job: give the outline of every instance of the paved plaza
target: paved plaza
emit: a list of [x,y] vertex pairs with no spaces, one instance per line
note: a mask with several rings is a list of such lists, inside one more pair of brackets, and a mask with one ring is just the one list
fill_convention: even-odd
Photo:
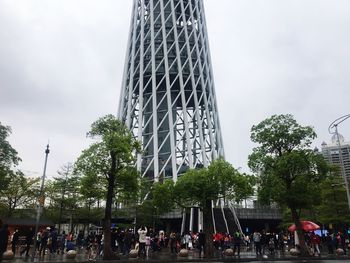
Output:
[[[278,262],[290,261],[295,262],[329,262],[333,261],[340,262],[349,262],[350,258],[348,255],[340,256],[324,254],[318,257],[304,258],[291,256],[288,252],[284,253],[277,252],[273,255],[267,255],[256,257],[255,251],[241,251],[240,256],[225,256],[220,253],[216,253],[215,257],[210,259],[204,258],[199,258],[198,251],[194,250],[190,251],[188,257],[182,257],[170,253],[167,248],[160,252],[150,253],[149,257],[144,259],[138,258],[131,258],[127,256],[120,255],[120,260],[114,260],[117,262],[147,261],[148,262],[260,262],[262,261],[267,262],[271,261]],[[65,253],[64,255],[48,254],[47,255],[35,258],[34,262],[88,262],[86,250],[79,250],[75,259],[67,259]],[[5,262],[18,263],[31,262],[31,257],[21,257],[16,255],[15,259],[10,261],[3,261]],[[102,258],[97,256],[96,261],[89,261],[92,262],[102,262]]]

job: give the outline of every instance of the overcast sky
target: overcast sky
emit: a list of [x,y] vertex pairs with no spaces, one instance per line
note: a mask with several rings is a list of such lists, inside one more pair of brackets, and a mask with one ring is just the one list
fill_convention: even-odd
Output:
[[[91,123],[103,115],[117,112],[131,12],[132,0],[0,0],[0,122],[12,127],[13,133],[9,139],[23,161],[20,166],[28,176],[38,176],[42,174],[46,145],[49,139],[51,150],[48,161],[47,174],[53,177],[62,165],[74,161],[81,151],[89,145],[86,135]],[[333,120],[350,112],[350,1],[346,0],[291,0],[287,1],[205,0],[206,15],[219,111],[226,157],[235,167],[247,171],[247,157],[251,152],[250,130],[253,125],[274,114],[292,113],[300,124],[313,126],[319,136],[314,145],[320,147],[321,141],[329,141],[328,127]],[[350,139],[350,119],[338,127],[346,139]]]

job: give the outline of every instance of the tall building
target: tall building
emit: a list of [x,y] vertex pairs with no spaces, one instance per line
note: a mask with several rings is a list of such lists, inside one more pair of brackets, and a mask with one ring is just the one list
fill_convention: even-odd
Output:
[[143,152],[138,156],[137,166],[143,175],[157,181],[162,177],[168,177],[176,181],[178,176],[190,168],[205,167],[214,159],[224,155],[213,77],[204,10],[203,0],[134,0],[121,95],[119,105],[118,117],[124,122],[138,140],[142,142]]
[[350,178],[350,142],[346,142],[343,136],[339,134],[339,139],[340,145],[339,147],[338,139],[336,134],[334,134],[332,138],[332,143],[328,144],[324,142],[323,141],[321,151],[326,160],[333,164],[340,165],[345,173],[345,177]]

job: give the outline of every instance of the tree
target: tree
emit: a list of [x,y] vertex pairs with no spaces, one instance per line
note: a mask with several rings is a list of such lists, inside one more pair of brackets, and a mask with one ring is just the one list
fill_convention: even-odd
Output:
[[11,129],[9,126],[5,126],[0,123],[0,193],[2,192],[1,191],[5,190],[10,180],[10,177],[15,175],[15,172],[13,171],[13,167],[17,165],[21,160],[18,156],[18,154],[16,150],[11,146],[7,139],[7,138],[11,133]]
[[275,202],[281,206],[285,206],[290,209],[293,221],[296,225],[301,247],[301,253],[307,256],[308,252],[301,226],[300,217],[300,213],[302,209],[312,209],[320,200],[319,195],[321,188],[321,182],[325,179],[328,170],[328,166],[322,156],[317,152],[310,149],[311,142],[317,136],[312,127],[299,125],[294,119],[292,115],[274,115],[251,128],[251,140],[260,146],[253,148],[253,152],[249,157],[249,167],[259,175],[258,197],[264,203]]
[[12,175],[9,181],[7,188],[3,190],[0,198],[1,202],[5,205],[7,217],[11,217],[13,214],[16,208],[21,207],[23,208],[28,207],[34,204],[36,199],[36,194],[39,189],[39,185],[38,185],[40,178],[35,179],[27,178],[24,176],[22,172],[18,171]]
[[[112,115],[106,115],[93,123],[87,136],[99,140],[82,152],[76,163],[76,169],[83,174],[100,176],[98,177],[106,183],[102,183],[106,188],[106,203],[104,219],[104,259],[112,259],[113,255],[111,248],[111,223],[113,199],[130,190],[137,191],[136,188],[130,189],[130,186],[137,186],[137,183],[131,183],[130,181],[137,182],[138,178],[136,177],[137,173],[132,173],[135,177],[130,177],[126,174],[134,164],[135,160],[134,153],[140,151],[140,143],[134,138],[132,134],[122,122],[117,119]],[[129,181],[125,180],[127,176]]]
[[[72,211],[78,209],[81,200],[80,189],[80,179],[77,175],[73,173],[73,166],[71,163],[67,163],[60,168],[57,172],[59,176],[55,177],[46,183],[45,191],[50,197],[50,204],[47,212],[54,221],[58,222],[59,228],[58,226],[59,233],[61,229],[61,225],[62,217],[65,211],[69,210],[72,218]],[[73,228],[73,226],[70,227]]]
[[317,216],[322,224],[332,224],[333,228],[337,231],[347,231],[348,222],[350,222],[350,213],[344,183],[339,166],[332,166],[329,175],[326,179],[322,184],[320,194],[320,199],[322,200],[315,210]]
[[188,207],[199,206],[203,213],[203,231],[206,236],[206,242],[207,248],[205,252],[207,257],[212,257],[214,252],[212,240],[212,236],[214,232],[212,217],[212,201],[224,198],[232,200],[239,201],[253,194],[252,180],[249,176],[239,173],[239,171],[233,168],[231,164],[222,159],[217,159],[211,163],[208,168],[196,169],[188,170],[185,174],[180,177],[176,183],[167,180],[164,184],[155,184],[153,192],[154,200],[155,205],[163,212],[168,205],[170,209],[174,207],[173,201],[179,206],[184,208]]

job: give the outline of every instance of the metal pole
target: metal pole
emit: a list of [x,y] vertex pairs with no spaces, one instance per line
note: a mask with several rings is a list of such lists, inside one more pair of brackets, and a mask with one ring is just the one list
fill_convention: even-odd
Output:
[[62,188],[61,199],[60,209],[59,216],[59,223],[58,234],[62,233],[61,232],[61,224],[63,208],[64,204],[63,205],[64,200],[65,190],[66,190],[67,178],[70,171],[70,167],[68,164],[67,169],[67,170],[65,174],[65,178],[64,183]]
[[348,181],[345,173],[345,169],[343,161],[342,150],[339,136],[338,129],[338,124],[335,124],[334,127],[335,127],[335,131],[337,138],[338,147],[339,153],[339,159],[341,168],[341,172],[344,180],[344,184],[346,189],[347,198],[349,210],[350,210],[350,195]]
[[48,144],[45,151],[45,158],[43,174],[42,178],[40,191],[38,199],[37,212],[35,230],[34,234],[35,233],[33,241],[33,249],[32,253],[31,262],[34,262],[34,260],[36,252],[36,240],[38,232],[40,217],[42,209],[42,208],[44,205],[44,200],[45,202],[44,195],[44,187],[46,172],[47,163],[48,155],[50,151],[49,148],[49,144]]

